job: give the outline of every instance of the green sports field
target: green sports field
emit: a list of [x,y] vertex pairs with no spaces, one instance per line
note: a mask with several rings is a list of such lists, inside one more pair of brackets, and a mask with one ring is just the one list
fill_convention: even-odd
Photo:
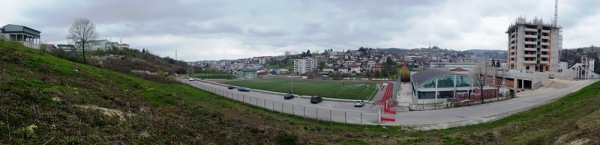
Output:
[[[238,81],[226,82],[228,84],[256,89],[288,93],[292,88],[296,95],[297,94],[310,96],[315,95],[319,93],[320,96],[329,98],[352,99],[360,99],[365,100],[370,98],[374,93],[376,89],[376,83],[356,82],[350,82],[327,80],[303,80],[297,79],[289,80],[291,79],[271,78],[266,79],[242,80]],[[293,87],[290,87],[290,84],[293,84]]]

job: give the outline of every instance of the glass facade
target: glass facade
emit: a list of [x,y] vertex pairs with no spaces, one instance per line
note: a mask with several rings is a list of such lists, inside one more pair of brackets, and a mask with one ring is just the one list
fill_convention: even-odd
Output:
[[436,85],[435,80],[432,80],[423,84],[423,88],[436,88]]
[[459,76],[461,75],[457,76],[456,83],[456,87],[469,87],[470,85],[470,78],[467,76]]
[[418,99],[435,99],[436,92],[419,92],[418,95]]
[[454,92],[452,91],[440,91],[439,94],[438,98],[454,98]]
[[[456,97],[463,98],[468,96],[467,90],[461,89],[457,89],[460,87],[464,88],[465,87],[471,87],[470,76],[466,75],[453,74],[453,75],[444,76],[432,79],[423,83],[419,88],[425,90],[420,92],[417,88],[418,93],[417,94],[419,99],[452,99]],[[456,95],[455,92],[453,92],[456,91]]]
[[454,76],[445,76],[447,77],[442,77],[438,78],[438,84],[437,88],[449,88],[454,87]]

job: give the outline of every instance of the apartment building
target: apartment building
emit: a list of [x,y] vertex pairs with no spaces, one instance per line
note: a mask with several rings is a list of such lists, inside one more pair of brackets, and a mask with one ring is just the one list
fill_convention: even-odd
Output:
[[298,72],[296,73],[303,74],[309,72],[317,68],[317,59],[313,58],[305,58],[301,59],[294,59],[294,72]]
[[511,24],[506,32],[508,35],[508,50],[507,67],[510,69],[514,69],[529,73],[536,72],[545,72],[549,71],[554,72],[558,71],[559,54],[562,44],[561,28],[555,24],[545,23],[540,19],[536,18],[531,21],[526,21],[526,18],[519,17],[514,24]]

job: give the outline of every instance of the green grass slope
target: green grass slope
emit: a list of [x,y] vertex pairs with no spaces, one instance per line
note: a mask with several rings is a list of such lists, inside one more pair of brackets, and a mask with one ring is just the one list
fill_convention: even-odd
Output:
[[[277,135],[287,135],[283,130],[275,129],[266,130],[243,123],[234,116],[242,116],[248,113],[241,114],[240,110],[231,108],[248,108],[209,93],[184,85],[167,85],[143,80],[130,76],[94,67],[79,64],[57,58],[12,42],[0,41],[0,144],[41,144],[47,141],[57,144],[69,144],[73,143],[88,144],[122,143],[157,144],[175,143],[202,144],[212,143],[223,144],[242,144],[260,142],[275,142]],[[222,113],[235,112],[228,116]]]
[[361,126],[324,122],[283,114],[248,105],[211,94],[186,85],[158,83],[57,58],[15,43],[0,40],[0,144],[42,144],[46,142],[53,144],[237,144],[474,144],[564,144],[569,143],[600,144],[600,83],[595,83],[577,92],[546,105],[493,122],[464,127],[430,131],[416,131],[401,127]]
[[[376,83],[356,82],[333,81],[327,80],[306,80],[296,79],[292,80],[288,79],[272,78],[266,79],[260,79],[246,80],[226,82],[225,83],[238,86],[242,86],[256,89],[267,90],[277,92],[290,92],[290,88],[297,94],[311,96],[315,95],[319,92],[320,96],[332,98],[351,99],[360,99],[365,100],[369,98],[374,92],[376,88]],[[293,88],[290,87],[290,84],[293,84]]]

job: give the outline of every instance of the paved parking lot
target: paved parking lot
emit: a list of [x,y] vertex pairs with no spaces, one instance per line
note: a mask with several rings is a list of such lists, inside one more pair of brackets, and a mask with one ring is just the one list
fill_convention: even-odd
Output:
[[355,107],[353,102],[332,101],[324,100],[323,102],[316,104],[311,104],[309,98],[297,97],[290,100],[285,100],[282,95],[279,95],[254,91],[246,92],[241,92],[236,89],[228,89],[227,85],[212,83],[201,81],[190,81],[183,79],[179,79],[179,81],[214,93],[219,95],[268,109],[276,111],[320,120],[356,124],[378,124],[378,107],[371,104],[367,104],[363,107]]
[[[396,122],[382,122],[381,125],[403,125],[412,126],[423,130],[438,129],[475,124],[499,119],[515,113],[523,111],[536,106],[542,105],[548,102],[566,95],[592,83],[598,80],[567,81],[561,80],[554,80],[555,82],[565,84],[558,88],[550,86],[544,87],[534,91],[527,91],[517,94],[517,98],[491,103],[472,106],[437,110],[401,112],[396,113]],[[321,120],[357,124],[379,124],[378,113],[380,106],[369,104],[361,108],[354,107],[352,102],[329,101],[325,100],[318,104],[311,104],[307,98],[301,98],[297,97],[291,100],[286,100],[280,95],[258,92],[254,91],[250,92],[240,92],[235,89],[229,90],[225,86],[207,82],[197,81],[188,81],[184,79],[178,79],[182,82],[199,88],[214,92],[223,96],[245,102],[272,110]]]

